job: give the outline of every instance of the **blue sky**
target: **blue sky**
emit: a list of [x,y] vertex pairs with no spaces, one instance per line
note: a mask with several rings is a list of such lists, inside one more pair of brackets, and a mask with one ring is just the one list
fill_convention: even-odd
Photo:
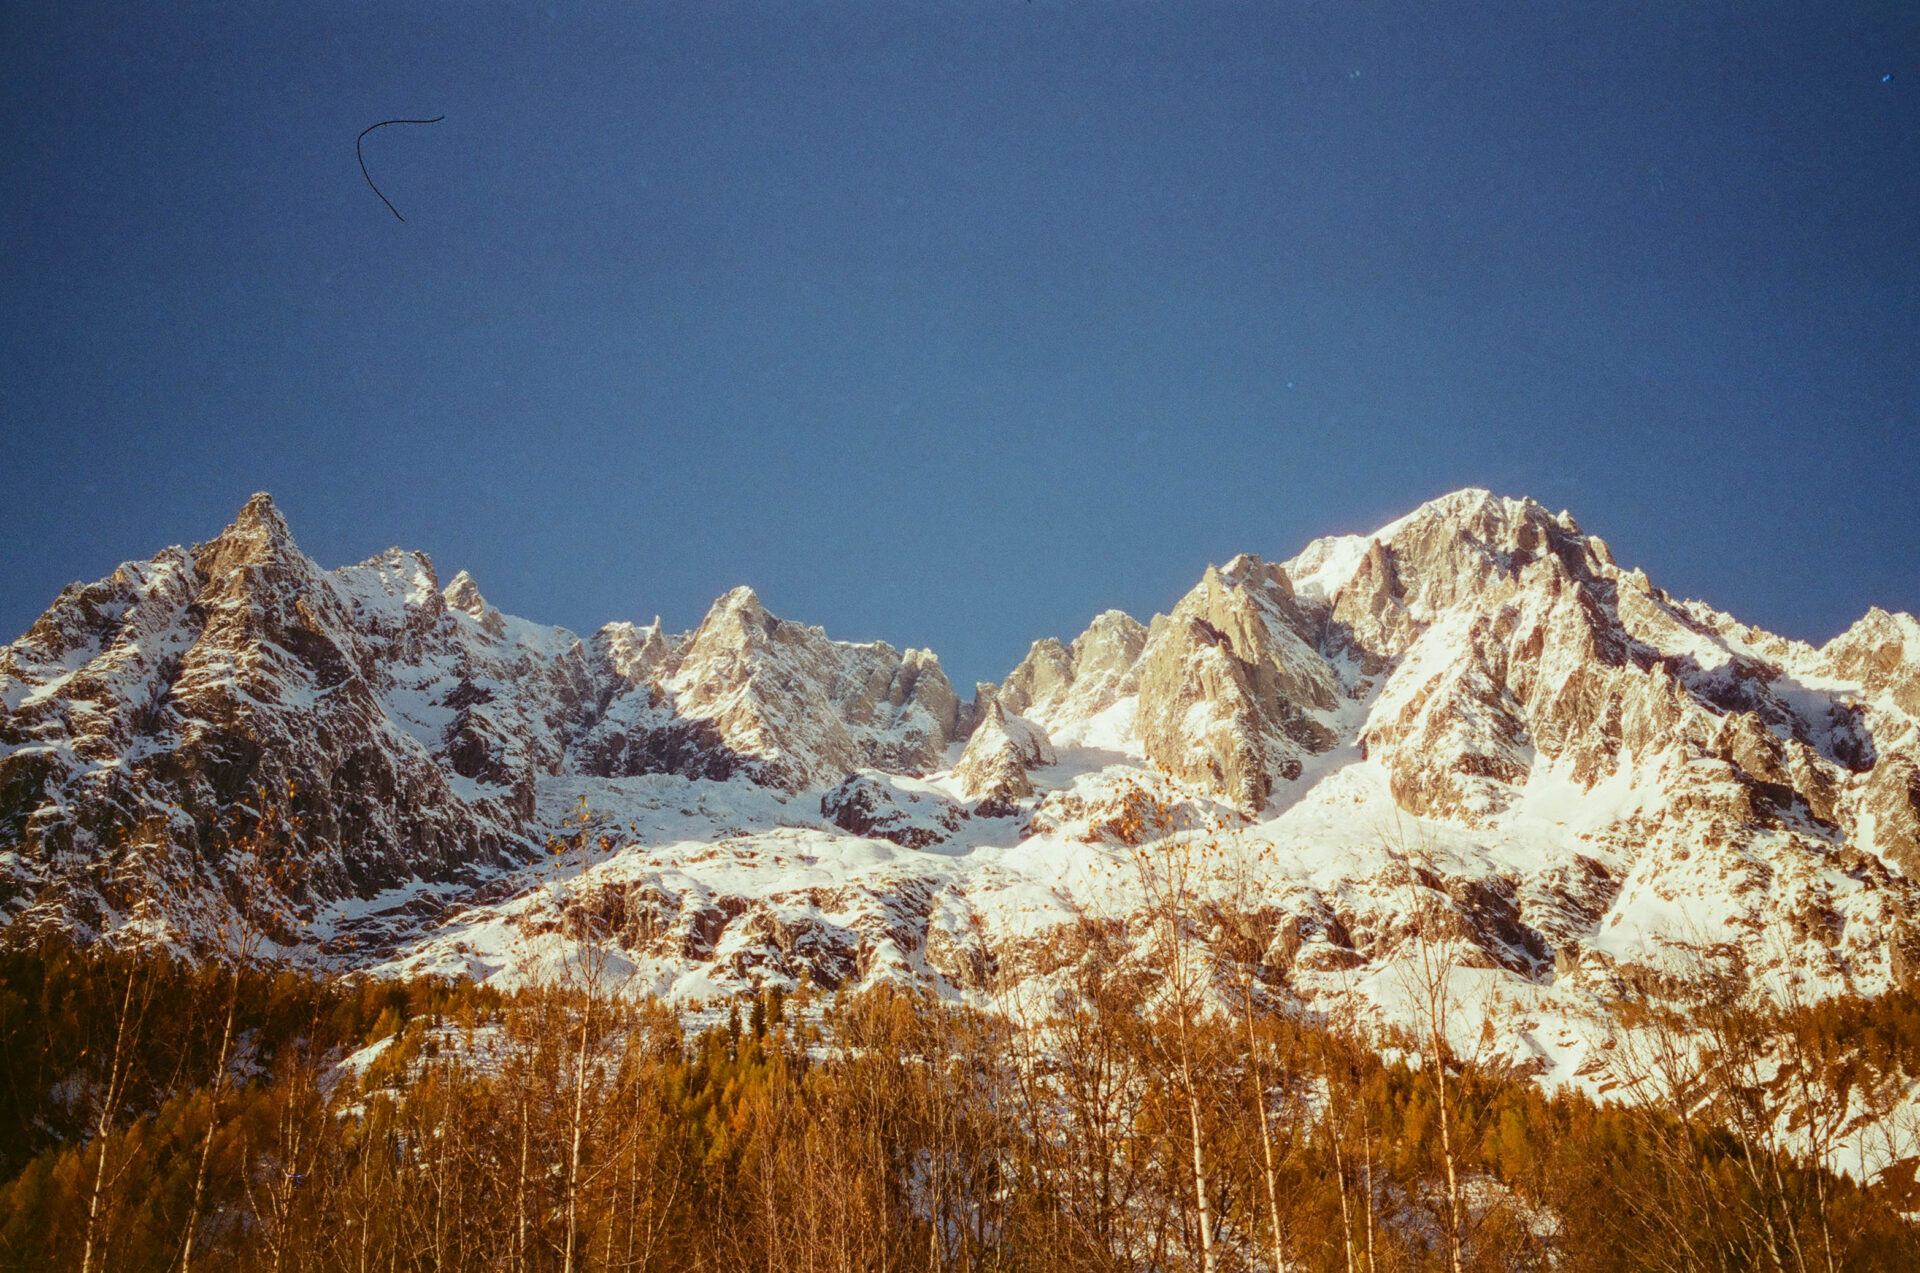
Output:
[[[1285,558],[1317,534],[1368,529],[1447,489],[1476,484],[1567,508],[1661,584],[1787,634],[1823,641],[1873,605],[1920,611],[1915,551],[1920,362],[1920,19],[1911,5],[1069,4],[1065,3],[550,6],[174,6],[136,16],[63,4],[0,8],[0,456],[0,629],[21,632],[65,583],[218,531],[253,489],[272,490],[307,552],[333,566],[400,544],[431,552],[444,581],[464,566],[504,609],[585,632],[614,617],[692,625],[726,587],[750,582],[774,611],[844,636],[935,647],[958,682],[1001,677],[1035,636],[1073,636],[1098,609],[1164,610],[1213,562],[1243,550]],[[361,179],[353,139],[375,120],[444,115],[441,125],[377,130],[364,150],[398,223]]]

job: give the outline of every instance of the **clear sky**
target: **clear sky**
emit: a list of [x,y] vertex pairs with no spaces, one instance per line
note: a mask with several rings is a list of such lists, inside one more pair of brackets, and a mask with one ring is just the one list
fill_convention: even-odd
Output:
[[[697,4],[0,6],[0,641],[25,629],[63,584],[216,532],[256,488],[273,492],[305,550],[330,567],[400,544],[430,552],[444,581],[464,566],[505,610],[579,629],[657,613],[685,628],[734,583],[837,636],[935,647],[958,683],[1003,675],[1036,636],[1071,636],[1109,605],[1146,617],[1239,550],[1283,559],[1317,534],[1370,529],[1435,494],[1473,484],[1567,508],[1660,584],[1789,635],[1824,641],[1872,605],[1919,611],[1920,7],[1910,4],[1258,3]],[[365,139],[366,164],[404,223],[363,182],[353,142],[374,121],[446,115],[440,125],[382,128]]]

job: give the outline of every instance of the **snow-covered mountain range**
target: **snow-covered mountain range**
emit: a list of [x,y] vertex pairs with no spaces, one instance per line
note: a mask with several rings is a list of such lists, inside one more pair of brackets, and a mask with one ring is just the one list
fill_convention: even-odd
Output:
[[[745,587],[723,596],[690,634],[617,622],[585,638],[501,614],[463,571],[443,585],[425,555],[400,550],[330,571],[303,555],[268,496],[255,496],[220,535],[67,589],[0,662],[0,941],[60,932],[215,946],[243,901],[285,945],[337,964],[512,980],[551,973],[568,950],[568,909],[589,905],[620,933],[613,970],[629,988],[687,998],[775,978],[838,985],[897,975],[977,996],[1070,959],[1075,934],[1139,910],[1140,866],[1122,824],[1129,798],[1150,792],[1209,840],[1204,887],[1256,914],[1268,973],[1306,999],[1343,989],[1390,1007],[1414,897],[1442,905],[1505,1048],[1537,1069],[1578,1071],[1586,1043],[1568,1026],[1581,1002],[1713,956],[1815,993],[1873,993],[1920,973],[1920,622],[1876,610],[1820,649],[1754,629],[1616,565],[1604,541],[1534,503],[1467,489],[1429,503],[1371,535],[1318,539],[1287,562],[1235,557],[1148,624],[1109,610],[1069,644],[1043,639],[1005,680],[961,698],[930,651],[831,640],[821,629],[773,617]],[[553,859],[542,846],[581,813],[611,845],[587,862]],[[259,808],[291,814],[268,854],[234,848]]]

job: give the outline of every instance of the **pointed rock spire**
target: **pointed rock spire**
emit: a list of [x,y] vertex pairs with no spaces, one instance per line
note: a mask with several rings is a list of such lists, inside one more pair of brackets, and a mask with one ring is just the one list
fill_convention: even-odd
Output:
[[1136,731],[1149,757],[1184,779],[1212,784],[1249,812],[1259,811],[1278,778],[1292,779],[1302,772],[1301,756],[1326,751],[1336,740],[1325,716],[1340,699],[1339,677],[1305,637],[1310,631],[1281,568],[1243,554],[1222,570],[1209,568],[1201,583],[1166,616],[1156,617],[1138,662],[1139,704]]
[[998,699],[990,700],[953,774],[967,798],[982,802],[981,813],[1002,814],[1013,812],[1013,802],[1032,795],[1035,789],[1027,771],[1056,763],[1055,751],[1044,729],[1028,719],[1008,711]]
[[260,492],[250,497],[230,524],[214,539],[197,547],[194,552],[195,562],[201,574],[210,581],[217,581],[244,567],[265,566],[296,559],[305,562],[285,520],[268,493]]
[[449,607],[463,612],[477,619],[481,618],[488,607],[475,581],[469,572],[463,569],[456,574],[443,591],[443,597]]
[[442,592],[443,599],[450,609],[463,613],[478,622],[485,631],[497,638],[505,634],[505,621],[501,612],[485,600],[472,576],[464,569],[457,573]]
[[731,590],[716,600],[689,641],[687,648],[690,656],[696,658],[719,649],[741,650],[762,647],[776,633],[782,622],[766,610],[753,589],[743,585]]
[[651,684],[670,672],[675,647],[663,634],[661,620],[657,615],[651,624],[642,626],[626,622],[607,623],[592,637],[591,646],[596,658],[608,673],[628,685]]
[[1022,713],[1037,705],[1043,706],[1064,695],[1074,678],[1072,655],[1057,639],[1049,637],[1033,642],[1027,655],[999,687],[997,699],[1014,713]]

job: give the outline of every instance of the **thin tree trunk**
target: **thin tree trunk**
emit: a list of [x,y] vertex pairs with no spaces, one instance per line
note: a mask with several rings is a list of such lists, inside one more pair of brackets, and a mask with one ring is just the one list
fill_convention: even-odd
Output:
[[1342,1227],[1347,1273],[1356,1273],[1355,1256],[1349,1205],[1347,1182],[1339,1130],[1336,1126],[1330,1129],[1336,1165],[1336,1176],[1341,1208]]
[[528,1164],[530,1148],[531,1090],[533,1079],[528,1074],[523,1081],[520,1105],[521,1114],[516,1199],[516,1224],[515,1265],[516,1273],[525,1273],[526,1263],[528,1217],[527,1210]]
[[1442,1147],[1447,1183],[1449,1212],[1448,1241],[1450,1267],[1453,1273],[1461,1273],[1461,1217],[1455,1159],[1452,1144],[1446,1066],[1445,1039],[1436,1026],[1433,1033],[1433,1049],[1438,1093]]
[[180,1273],[191,1273],[191,1263],[199,1215],[203,1204],[204,1190],[213,1140],[218,1123],[219,1103],[224,1086],[241,978],[242,960],[237,958],[234,966],[220,1049],[210,1096],[207,1126],[198,1162],[180,1262]]
[[1365,1250],[1368,1273],[1375,1273],[1374,1192],[1372,1177],[1372,1164],[1370,1119],[1364,1097],[1358,1100],[1362,1121],[1364,1209],[1366,1240]]
[[567,1227],[564,1264],[564,1273],[574,1273],[577,1225],[577,1201],[584,1122],[584,1109],[588,1039],[592,1004],[590,997],[582,1017],[575,1071],[575,1089],[572,1115],[571,1144],[567,1185],[566,1216]]
[[[82,1273],[92,1273],[101,1204],[105,1190],[107,1161],[111,1131],[127,1073],[131,1067],[131,1058],[125,1055],[136,976],[134,968],[129,965],[126,986],[116,1028],[114,1048],[110,1063],[107,1089],[96,1122],[95,1139],[98,1156],[89,1198],[83,1253]],[[104,1266],[104,1248],[101,1253]]]
[[1183,1005],[1181,1026],[1182,1078],[1186,1092],[1192,1143],[1192,1150],[1202,1255],[1203,1273],[1214,1273],[1215,1263],[1211,1217],[1208,1193],[1208,1179],[1204,1156],[1198,1094],[1193,1082],[1190,1055],[1189,1028]]
[[1248,1039],[1248,1064],[1255,1102],[1259,1112],[1274,1268],[1277,1273],[1284,1273],[1285,1265],[1282,1249],[1281,1227],[1277,1196],[1277,1176],[1269,1113],[1258,1057],[1257,1037],[1254,1029],[1252,979],[1250,974],[1243,979],[1243,990],[1246,1006],[1245,1021]]

